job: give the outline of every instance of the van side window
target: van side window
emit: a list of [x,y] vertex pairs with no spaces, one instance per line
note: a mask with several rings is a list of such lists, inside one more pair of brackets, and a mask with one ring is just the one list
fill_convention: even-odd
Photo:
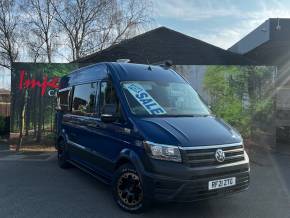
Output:
[[120,106],[118,98],[115,90],[111,82],[103,82],[101,83],[100,100],[100,111],[101,113],[105,113],[104,109],[106,108],[104,107],[113,106],[115,109],[115,111],[113,111],[117,116],[120,115]]
[[64,112],[70,111],[69,110],[69,101],[70,93],[71,89],[69,87],[68,89],[60,90],[59,90],[57,98],[57,108],[63,111]]
[[72,108],[72,113],[74,114],[86,116],[91,116],[96,113],[95,112],[96,100],[96,88],[97,86],[95,82],[94,83],[90,83],[86,84],[76,85],[74,89],[73,99]]

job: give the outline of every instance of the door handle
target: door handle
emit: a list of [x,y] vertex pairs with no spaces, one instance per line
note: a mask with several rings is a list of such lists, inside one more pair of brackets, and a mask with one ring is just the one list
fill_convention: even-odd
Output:
[[100,124],[89,124],[85,127],[86,129],[88,128],[91,129],[89,128],[93,129],[96,128],[100,128]]

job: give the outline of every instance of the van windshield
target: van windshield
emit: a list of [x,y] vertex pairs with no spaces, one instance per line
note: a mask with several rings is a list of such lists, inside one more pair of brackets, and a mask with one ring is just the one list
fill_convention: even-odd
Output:
[[140,116],[200,116],[209,115],[210,113],[206,106],[201,100],[198,95],[195,91],[189,84],[185,83],[166,82],[150,81],[127,81],[121,83],[123,91],[125,95],[130,108],[133,114]]

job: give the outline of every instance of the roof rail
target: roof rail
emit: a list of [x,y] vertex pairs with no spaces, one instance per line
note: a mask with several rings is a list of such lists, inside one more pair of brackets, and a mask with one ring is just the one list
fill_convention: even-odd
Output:
[[130,61],[130,59],[117,59],[116,63],[117,62],[122,63],[129,63]]

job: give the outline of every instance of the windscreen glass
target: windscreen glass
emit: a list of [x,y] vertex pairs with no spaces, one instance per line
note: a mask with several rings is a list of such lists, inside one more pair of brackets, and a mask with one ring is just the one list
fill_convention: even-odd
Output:
[[122,83],[122,88],[128,102],[130,108],[133,114],[140,116],[188,116],[209,115],[209,111],[199,97],[199,96],[189,84],[185,83],[164,82],[150,81],[128,81]]

